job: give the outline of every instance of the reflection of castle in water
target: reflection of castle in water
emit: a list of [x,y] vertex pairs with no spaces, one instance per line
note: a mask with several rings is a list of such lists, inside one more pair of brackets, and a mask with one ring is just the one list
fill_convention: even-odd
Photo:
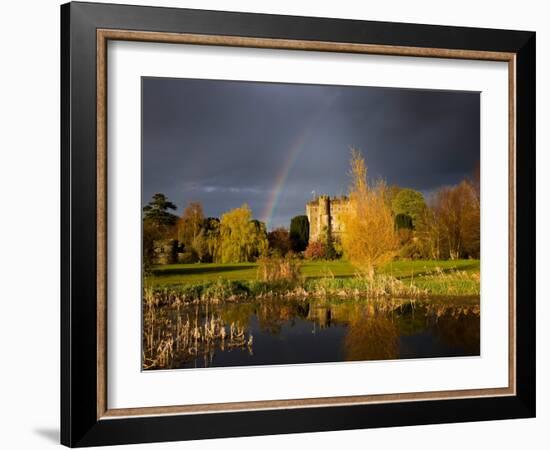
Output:
[[308,313],[305,318],[310,321],[315,322],[316,326],[320,328],[326,328],[332,325],[347,325],[355,321],[368,317],[372,317],[378,314],[389,314],[402,307],[402,302],[392,302],[391,300],[383,303],[375,302],[364,304],[335,303],[329,304],[320,303],[318,304],[310,303]]
[[307,319],[315,324],[319,327],[322,328],[330,327],[332,318],[332,308],[328,307],[316,306],[310,306],[308,316],[307,314]]
[[330,197],[326,195],[321,195],[310,201],[306,205],[306,212],[309,222],[309,237],[310,241],[314,241],[321,240],[323,233],[329,230],[334,238],[338,239],[344,231],[343,224],[341,218],[342,213],[346,210],[349,204],[349,200],[346,196],[338,197]]

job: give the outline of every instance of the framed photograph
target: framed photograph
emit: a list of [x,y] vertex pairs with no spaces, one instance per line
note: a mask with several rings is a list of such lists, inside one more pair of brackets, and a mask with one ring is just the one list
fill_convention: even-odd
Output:
[[71,2],[61,7],[61,73],[62,155],[61,442],[70,447],[535,417],[535,32],[531,32]]

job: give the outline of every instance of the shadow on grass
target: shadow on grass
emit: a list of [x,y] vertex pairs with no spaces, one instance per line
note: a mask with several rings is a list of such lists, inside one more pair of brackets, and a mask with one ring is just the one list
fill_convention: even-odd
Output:
[[355,274],[345,274],[333,275],[313,274],[308,274],[304,276],[309,280],[316,280],[329,278],[342,279],[346,279],[355,277]]
[[208,266],[202,266],[198,264],[196,267],[169,268],[163,269],[153,269],[153,274],[158,277],[160,276],[177,275],[196,275],[237,271],[253,270],[256,269],[252,266],[215,266],[216,267]]

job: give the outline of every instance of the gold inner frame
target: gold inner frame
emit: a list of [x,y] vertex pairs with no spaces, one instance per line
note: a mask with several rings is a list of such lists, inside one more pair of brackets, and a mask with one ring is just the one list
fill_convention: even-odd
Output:
[[[97,29],[97,36],[97,234],[97,419],[111,419],[119,417],[229,412],[234,411],[332,406],[429,400],[436,400],[481,397],[512,396],[516,394],[516,267],[515,263],[516,241],[515,231],[516,209],[515,133],[516,127],[516,53],[433,48],[428,48],[349,43],[258,38],[231,36],[167,33],[106,29]],[[107,78],[107,44],[108,40],[114,40],[242,47],[370,54],[400,56],[499,61],[508,63],[509,85],[509,122],[508,126],[509,142],[509,288],[509,354],[508,387],[497,388],[348,396],[220,403],[193,405],[156,406],[132,408],[109,409],[107,403],[107,292],[106,288],[107,272]]]

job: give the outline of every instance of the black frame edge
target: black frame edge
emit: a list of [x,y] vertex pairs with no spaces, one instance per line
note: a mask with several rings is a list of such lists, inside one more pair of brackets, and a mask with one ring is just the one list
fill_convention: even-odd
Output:
[[[535,32],[529,32],[316,18],[89,3],[77,3],[61,5],[61,336],[61,443],[72,447],[306,432],[534,417],[536,412],[535,341]],[[130,29],[297,39],[357,42],[513,52],[517,54],[517,128],[516,132],[517,216],[517,396],[463,399],[260,411],[97,420],[96,415],[96,263],[96,173],[95,32],[97,28]]]
[[71,447],[78,446],[85,435],[97,425],[97,334],[96,330],[97,302],[96,270],[97,266],[96,199],[96,49],[95,24],[83,4],[69,3],[61,6],[61,76],[63,85],[61,89],[61,148],[61,203],[62,207],[61,246],[61,384],[61,443]]
[[60,404],[61,413],[60,440],[63,445],[71,445],[71,402],[70,398],[71,394],[70,381],[71,377],[70,362],[70,291],[70,201],[70,163],[70,62],[70,4],[61,5],[60,14],[61,31],[60,40],[60,111],[61,115],[60,128],[61,147],[60,160],[60,172],[61,176],[60,189],[61,195],[60,222],[61,226],[60,233],[60,254],[61,268],[60,272],[61,308],[60,333],[61,350],[60,365],[60,391],[61,395]]
[[536,274],[535,270],[536,256],[536,224],[535,220],[536,200],[536,85],[536,33],[529,33],[527,41],[518,49],[516,59],[516,196],[517,200],[516,209],[516,346],[516,371],[517,395],[534,418],[536,413]]

